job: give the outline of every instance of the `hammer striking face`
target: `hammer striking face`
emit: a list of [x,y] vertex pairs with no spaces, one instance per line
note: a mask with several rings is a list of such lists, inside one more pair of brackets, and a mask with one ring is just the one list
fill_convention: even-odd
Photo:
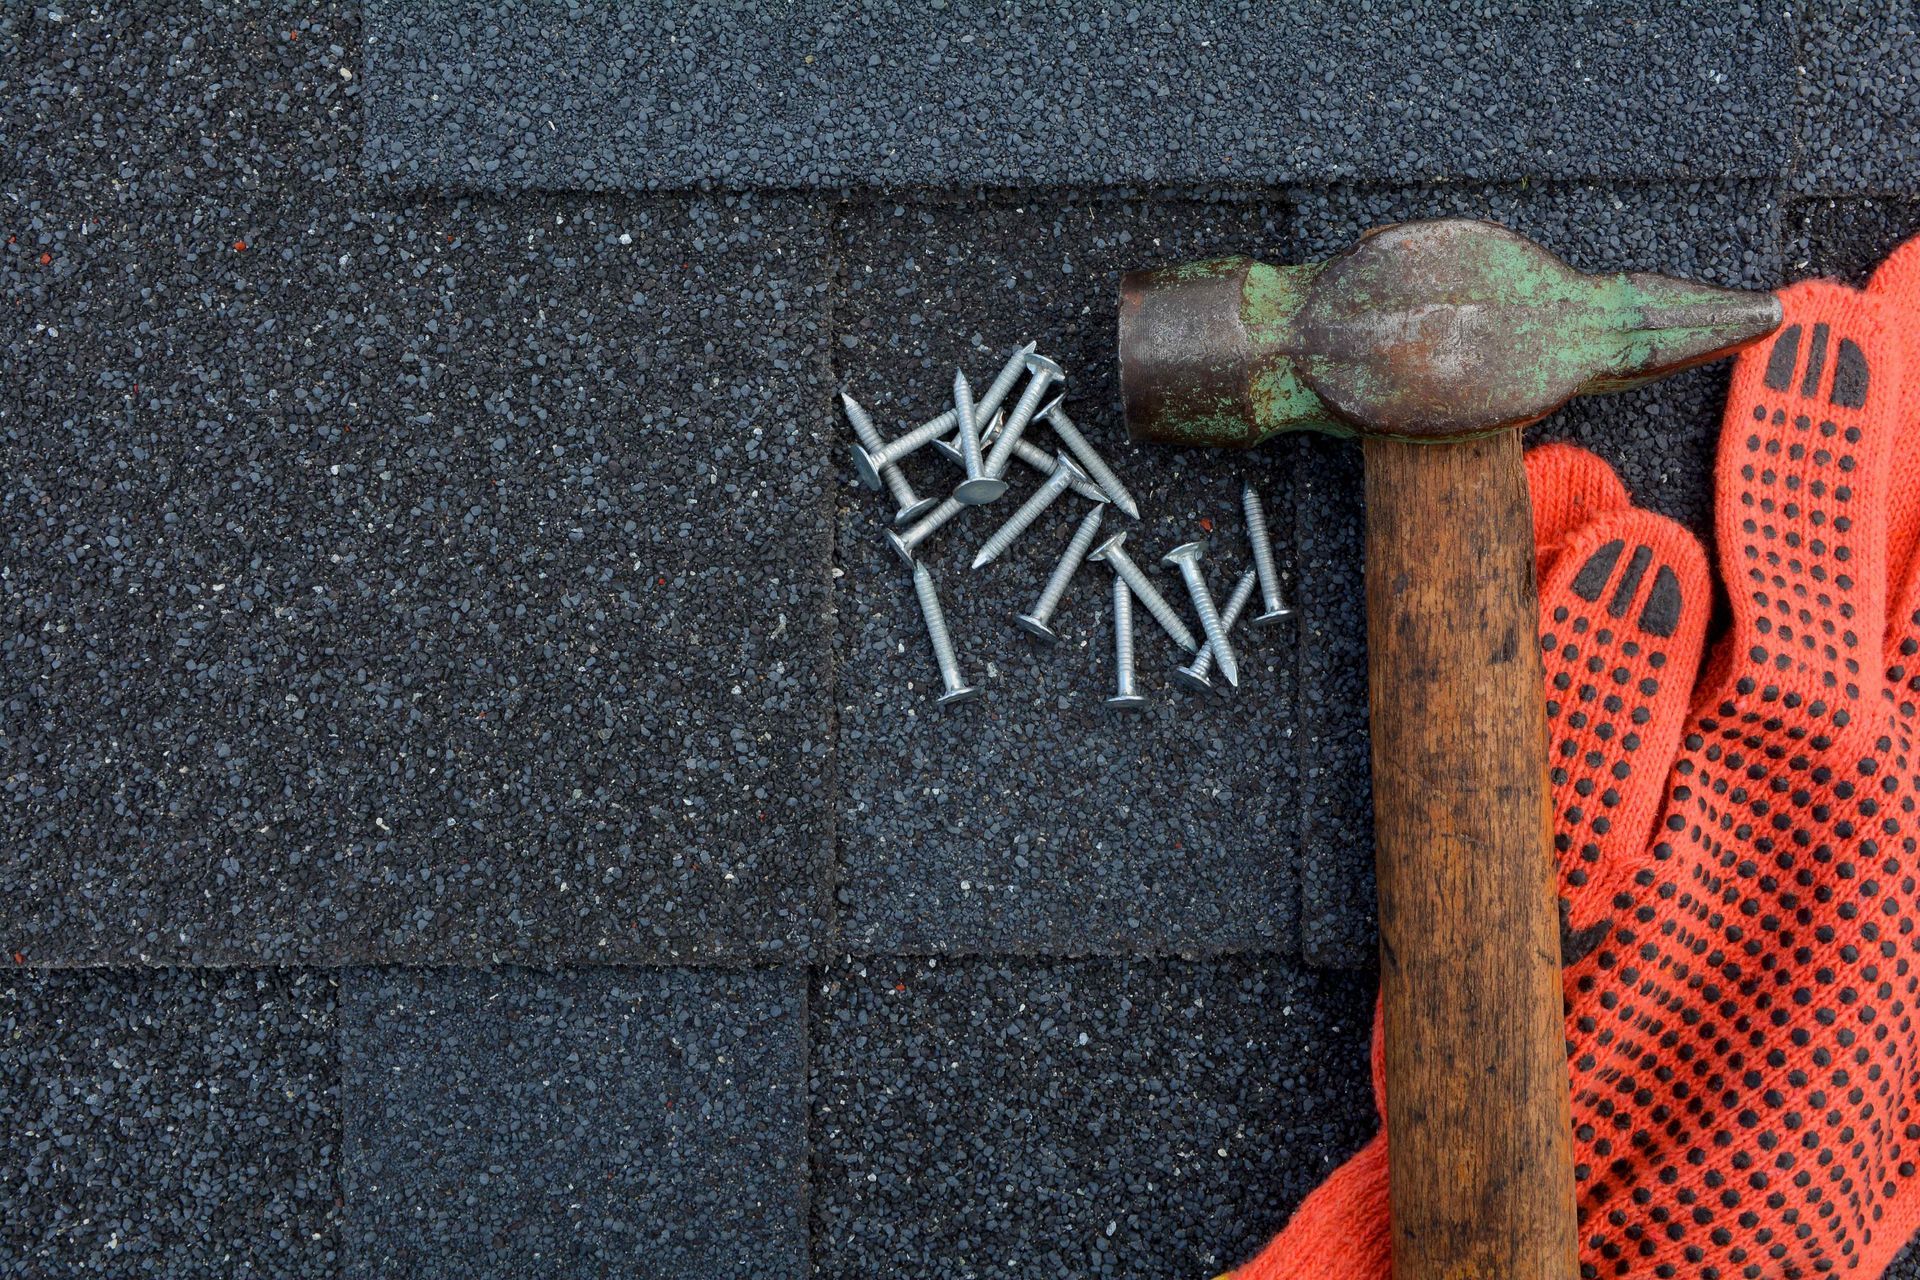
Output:
[[1129,273],[1121,283],[1120,372],[1130,434],[1137,440],[1246,447],[1282,430],[1318,430],[1361,437],[1365,460],[1369,694],[1395,1280],[1566,1280],[1578,1270],[1555,874],[1549,839],[1546,728],[1530,512],[1518,430],[1581,392],[1616,389],[1725,354],[1778,326],[1778,300],[1644,274],[1582,275],[1524,238],[1492,224],[1457,220],[1404,224],[1375,232],[1342,257],[1314,266],[1276,267],[1237,258]]

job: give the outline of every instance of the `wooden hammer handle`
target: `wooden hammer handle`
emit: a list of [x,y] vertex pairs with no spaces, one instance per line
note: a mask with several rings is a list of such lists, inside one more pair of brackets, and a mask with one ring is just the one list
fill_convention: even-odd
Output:
[[1482,439],[1424,445],[1371,437],[1365,441],[1370,705],[1395,1280],[1571,1280],[1578,1272],[1557,900],[1550,840],[1546,723],[1531,519],[1519,431],[1503,430]]

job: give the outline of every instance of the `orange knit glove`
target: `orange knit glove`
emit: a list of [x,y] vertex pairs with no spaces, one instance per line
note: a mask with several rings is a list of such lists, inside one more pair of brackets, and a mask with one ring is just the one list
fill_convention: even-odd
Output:
[[[1913,551],[1920,528],[1920,425],[1903,367],[1920,331],[1920,242],[1910,242],[1884,264],[1865,293],[1818,281],[1786,289],[1783,330],[1737,362],[1718,449],[1716,533],[1733,624],[1694,689],[1710,588],[1699,546],[1671,521],[1631,508],[1589,455],[1559,447],[1529,455],[1539,545],[1556,843],[1559,861],[1582,1275],[1720,1280],[1881,1274],[1920,1222],[1920,1035],[1920,936],[1914,734],[1920,675],[1920,578]],[[1237,1280],[1388,1280],[1386,1141],[1379,1136],[1318,1188]]]

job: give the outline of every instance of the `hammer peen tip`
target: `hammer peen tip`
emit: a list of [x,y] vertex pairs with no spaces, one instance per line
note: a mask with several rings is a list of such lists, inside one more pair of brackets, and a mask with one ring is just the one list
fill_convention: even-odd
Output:
[[1782,305],[1775,294],[1730,290],[1641,272],[1620,277],[1627,314],[1620,327],[1621,356],[1618,368],[1599,372],[1585,390],[1612,390],[1725,356],[1774,331],[1782,321]]

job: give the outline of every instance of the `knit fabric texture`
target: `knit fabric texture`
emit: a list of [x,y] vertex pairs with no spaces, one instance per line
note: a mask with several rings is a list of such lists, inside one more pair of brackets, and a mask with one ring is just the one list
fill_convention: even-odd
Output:
[[[1735,364],[1716,470],[1716,538],[1732,624],[1701,671],[1711,583],[1699,543],[1672,521],[1632,507],[1600,460],[1563,447],[1529,456],[1538,537],[1555,847],[1559,866],[1582,1275],[1718,1280],[1880,1275],[1916,1229],[1920,1148],[1916,875],[1913,730],[1920,677],[1920,588],[1913,561],[1920,530],[1920,399],[1905,371],[1920,323],[1920,245],[1908,243],[1859,291],[1817,280],[1783,290],[1784,325]],[[1331,1175],[1237,1280],[1318,1277],[1388,1280],[1391,1258],[1384,1134]]]

